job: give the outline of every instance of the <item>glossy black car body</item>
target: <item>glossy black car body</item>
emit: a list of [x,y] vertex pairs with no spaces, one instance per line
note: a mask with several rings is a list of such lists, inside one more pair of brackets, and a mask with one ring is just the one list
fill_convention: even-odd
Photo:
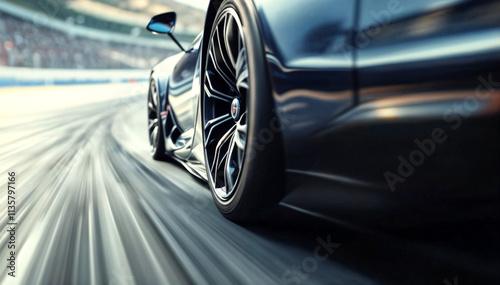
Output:
[[[270,140],[279,139],[282,144],[286,190],[280,201],[281,205],[330,219],[343,224],[361,226],[402,226],[423,223],[494,219],[499,218],[500,153],[500,2],[492,0],[418,1],[386,0],[382,1],[360,0],[314,1],[254,0],[241,2],[258,23],[259,40],[264,47],[275,117],[280,121],[271,123],[253,138],[264,149]],[[203,95],[202,81],[207,58],[208,38],[221,1],[212,1],[209,6],[204,30],[187,52],[165,60],[152,69],[152,78],[158,89],[161,124],[166,153],[180,162],[193,174],[206,180],[200,99]]]

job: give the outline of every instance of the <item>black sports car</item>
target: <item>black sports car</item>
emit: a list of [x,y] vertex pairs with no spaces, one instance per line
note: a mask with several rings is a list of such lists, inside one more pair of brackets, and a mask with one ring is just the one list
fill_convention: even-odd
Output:
[[152,69],[148,99],[149,133],[153,157],[160,160],[173,158],[182,164],[193,174],[207,181],[218,209],[229,219],[239,221],[251,219],[264,215],[268,209],[278,204],[348,225],[365,226],[397,226],[495,219],[499,218],[500,153],[500,1],[490,0],[385,1],[361,0],[292,1],[288,0],[214,0],[209,4],[204,30],[185,51],[172,35],[176,19],[174,12],[154,16],[148,26],[149,31],[170,35],[183,50],[180,54],[167,58]]

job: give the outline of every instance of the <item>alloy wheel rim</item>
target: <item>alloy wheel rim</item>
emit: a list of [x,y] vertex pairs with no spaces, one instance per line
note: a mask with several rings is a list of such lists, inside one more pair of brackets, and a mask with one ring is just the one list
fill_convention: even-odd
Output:
[[149,139],[152,153],[156,150],[157,146],[159,131],[158,126],[159,128],[158,119],[158,110],[157,112],[158,104],[157,97],[156,95],[157,91],[156,86],[152,80],[150,86],[148,97],[148,125]]
[[227,8],[221,14],[212,33],[208,47],[206,71],[204,81],[203,120],[207,166],[209,170],[209,181],[213,186],[215,194],[221,201],[227,201],[233,197],[240,178],[243,165],[245,149],[247,140],[248,104],[247,96],[249,88],[248,79],[248,62],[245,41],[241,22],[234,8]]

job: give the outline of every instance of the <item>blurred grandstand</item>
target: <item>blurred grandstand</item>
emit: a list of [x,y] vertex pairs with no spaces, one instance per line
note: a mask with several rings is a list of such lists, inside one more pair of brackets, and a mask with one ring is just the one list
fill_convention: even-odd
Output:
[[142,69],[149,68],[165,57],[179,51],[167,38],[159,36],[154,37],[144,32],[144,27],[152,15],[174,10],[179,12],[176,34],[185,44],[193,39],[203,26],[204,14],[203,10],[173,1],[163,1],[159,2],[146,0],[117,1],[113,0],[92,1],[86,0],[17,0],[11,2],[0,2],[0,66],[46,68],[102,69]]

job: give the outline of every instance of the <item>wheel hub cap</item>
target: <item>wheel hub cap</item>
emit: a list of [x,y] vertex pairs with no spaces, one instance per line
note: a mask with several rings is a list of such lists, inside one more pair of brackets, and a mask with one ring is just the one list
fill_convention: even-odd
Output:
[[238,121],[240,114],[240,103],[238,99],[236,98],[232,100],[230,113],[232,117],[235,121]]

